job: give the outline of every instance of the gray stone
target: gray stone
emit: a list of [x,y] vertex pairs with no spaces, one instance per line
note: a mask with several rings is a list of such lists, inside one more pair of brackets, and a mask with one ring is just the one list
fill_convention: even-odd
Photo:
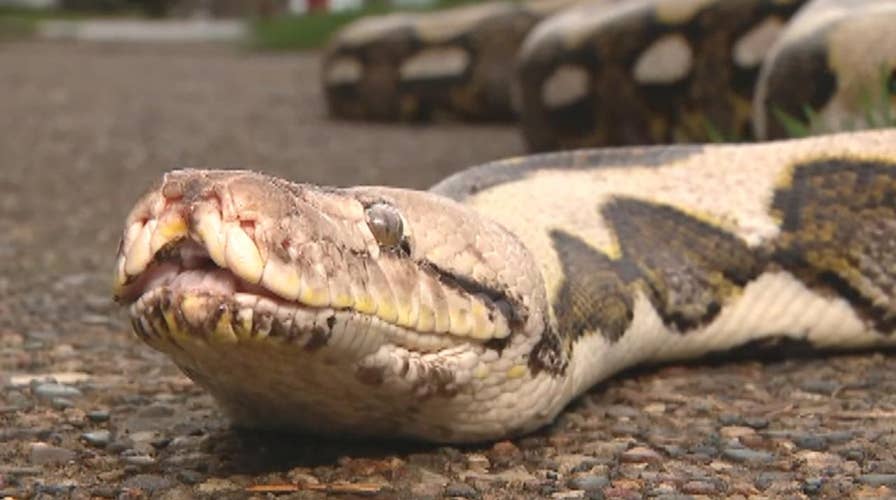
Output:
[[185,469],[177,472],[177,477],[179,481],[185,484],[191,485],[199,483],[203,480],[204,476],[200,473],[196,471],[189,469]]
[[769,471],[760,473],[754,482],[757,488],[763,491],[770,487],[773,483],[783,483],[792,480],[792,474],[786,472]]
[[845,443],[851,441],[855,437],[855,433],[851,431],[833,431],[821,435],[828,443],[835,444],[840,444]]
[[448,485],[445,489],[444,495],[451,497],[459,497],[472,499],[479,498],[479,493],[471,486],[465,483],[455,482]]
[[622,453],[620,457],[623,462],[638,463],[650,463],[662,461],[662,456],[655,451],[649,448],[641,446],[636,446]]
[[807,449],[815,451],[825,451],[828,447],[828,442],[824,437],[816,435],[810,435],[805,435],[793,436],[793,442],[802,449]]
[[697,480],[691,480],[682,485],[681,489],[683,493],[698,495],[711,495],[717,493],[717,487],[712,482]]
[[40,383],[35,386],[33,390],[34,394],[40,397],[48,399],[59,398],[70,398],[79,397],[82,395],[81,391],[74,387],[56,383]]
[[109,443],[111,439],[111,435],[110,431],[106,430],[100,430],[96,431],[88,432],[82,434],[82,438],[89,444],[96,447],[105,447]]
[[837,381],[819,380],[812,380],[803,383],[800,387],[803,391],[823,395],[831,395],[841,386]]
[[74,403],[70,399],[66,398],[53,398],[50,402],[52,407],[55,409],[62,410],[73,407]]
[[819,478],[808,478],[803,485],[802,490],[805,494],[810,495],[816,495],[820,492],[822,488],[824,483],[823,479]]
[[0,465],[0,475],[9,476],[22,476],[37,475],[41,473],[43,469],[36,467],[28,467],[12,466]]
[[76,459],[77,455],[74,451],[59,447],[49,445],[42,442],[35,442],[30,445],[30,462],[37,465],[60,463],[65,463],[70,461]]
[[587,492],[600,490],[610,484],[609,478],[601,475],[586,474],[573,477],[568,480],[567,485],[570,488],[579,490],[583,490]]
[[121,457],[122,462],[127,463],[125,464],[141,467],[145,467],[156,464],[156,460],[152,457],[147,455],[134,455],[130,456],[125,456]]
[[73,482],[69,484],[38,484],[35,489],[36,494],[46,494],[53,498],[57,498],[69,495],[76,487],[78,484]]
[[149,493],[151,493],[169,488],[172,486],[172,482],[164,477],[156,474],[137,474],[124,481],[122,485],[126,488],[139,489]]
[[763,429],[769,426],[769,420],[765,418],[761,417],[749,417],[744,419],[743,424],[754,429]]
[[896,486],[896,474],[863,474],[857,478],[859,482],[871,486],[885,486],[892,487]]
[[87,417],[93,422],[100,423],[108,421],[110,417],[110,412],[103,410],[95,410],[87,413]]
[[28,331],[25,335],[29,340],[33,340],[51,343],[55,341],[59,337],[59,333],[55,331],[49,330],[34,330],[32,331]]
[[774,459],[774,455],[767,452],[738,448],[727,448],[722,451],[724,457],[730,460],[738,462],[765,463],[772,461]]
[[153,404],[144,408],[143,408],[138,411],[138,418],[165,418],[174,415],[175,411],[172,407],[159,404]]

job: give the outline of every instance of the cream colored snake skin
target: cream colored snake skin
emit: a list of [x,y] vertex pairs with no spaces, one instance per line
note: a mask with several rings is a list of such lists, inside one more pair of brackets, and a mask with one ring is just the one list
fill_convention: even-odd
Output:
[[476,167],[447,178],[427,192],[383,187],[335,188],[298,184],[248,171],[171,171],[139,201],[128,217],[116,263],[116,297],[128,307],[136,335],[167,355],[191,378],[211,392],[236,425],[346,435],[397,436],[442,442],[471,442],[520,435],[551,422],[569,401],[602,379],[635,364],[692,358],[737,347],[794,340],[823,350],[893,345],[896,317],[896,130],[885,130],[752,145],[679,146],[592,150],[517,158]]

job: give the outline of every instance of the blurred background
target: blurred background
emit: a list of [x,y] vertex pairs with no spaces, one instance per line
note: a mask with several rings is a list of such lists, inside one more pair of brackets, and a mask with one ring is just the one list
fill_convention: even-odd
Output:
[[[467,3],[475,3],[475,0],[0,0],[0,37],[36,35],[46,38],[100,39],[145,39],[224,40],[239,41],[260,49],[306,49],[320,47],[330,34],[343,25],[361,16],[400,10],[431,10]],[[179,21],[180,30],[173,35],[170,25],[156,23],[138,26],[134,20]],[[106,21],[100,33],[83,25],[89,20]],[[109,21],[129,21],[130,34],[118,24]]]

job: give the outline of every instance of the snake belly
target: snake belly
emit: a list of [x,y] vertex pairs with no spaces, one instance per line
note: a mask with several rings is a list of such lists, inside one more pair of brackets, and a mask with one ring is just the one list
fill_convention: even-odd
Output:
[[475,167],[445,179],[429,191],[364,186],[342,189],[299,184],[247,171],[173,170],[139,201],[127,219],[116,263],[116,297],[128,307],[136,336],[167,355],[195,382],[209,390],[236,426],[346,435],[411,438],[439,442],[473,442],[526,434],[552,421],[573,398],[612,374],[637,364],[689,359],[750,344],[789,340],[826,350],[892,345],[896,318],[896,130],[883,130],[750,145],[705,145],[588,150],[515,158]]

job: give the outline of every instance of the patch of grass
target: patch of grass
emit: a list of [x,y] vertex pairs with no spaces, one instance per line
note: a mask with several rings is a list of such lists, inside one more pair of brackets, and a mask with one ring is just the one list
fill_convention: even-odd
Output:
[[371,7],[364,9],[342,13],[312,13],[305,15],[289,15],[266,19],[253,20],[251,27],[251,40],[250,44],[252,48],[266,50],[287,50],[316,48],[322,46],[333,33],[343,26],[363,16],[387,13],[388,9],[381,7]]
[[33,35],[40,21],[58,19],[76,19],[83,18],[84,14],[77,13],[55,9],[41,8],[34,8],[7,6],[0,6],[0,40],[5,40],[26,37]]
[[896,115],[893,111],[893,100],[896,95],[896,69],[888,69],[884,67],[879,71],[879,80],[878,85],[863,92],[861,99],[861,118],[839,123],[834,128],[824,124],[819,113],[808,106],[803,107],[803,116],[799,118],[787,113],[780,109],[773,109],[772,113],[790,137],[797,138],[806,137],[810,135],[832,132],[865,129],[896,127]]
[[268,19],[256,19],[251,22],[251,36],[250,47],[262,50],[295,50],[319,48],[325,44],[332,34],[345,25],[364,16],[385,14],[402,10],[414,12],[438,10],[476,2],[472,0],[442,0],[429,7],[417,9],[397,9],[382,2],[374,2],[361,9],[335,13],[320,12],[303,15],[292,15],[280,16]]
[[707,118],[703,123],[706,135],[709,142],[718,143],[732,143],[745,141],[746,139],[742,133],[736,130],[728,130],[725,128],[718,126],[709,119]]

